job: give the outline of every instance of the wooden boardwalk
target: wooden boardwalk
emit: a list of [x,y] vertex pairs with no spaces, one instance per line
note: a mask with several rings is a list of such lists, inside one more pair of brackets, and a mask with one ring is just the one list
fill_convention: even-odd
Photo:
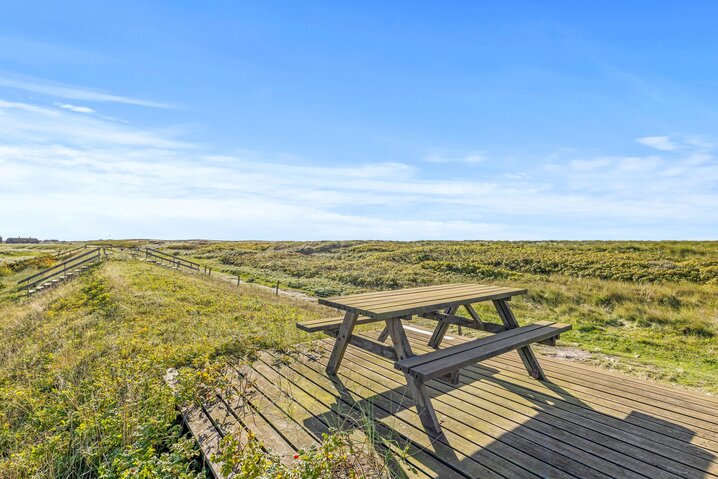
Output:
[[[460,387],[453,387],[437,381],[428,382],[429,391],[445,435],[433,441],[422,428],[411,398],[407,396],[404,378],[391,361],[349,345],[338,379],[330,380],[324,370],[334,339],[315,341],[292,362],[266,353],[250,368],[232,374],[237,386],[204,405],[182,411],[207,458],[216,452],[220,437],[228,432],[242,434],[251,429],[267,447],[290,463],[296,450],[310,446],[333,427],[353,430],[356,435],[363,435],[362,417],[369,416],[386,447],[398,450],[406,447],[407,457],[393,465],[403,477],[478,478],[718,478],[718,399],[562,360],[540,357],[548,382],[539,382],[530,378],[515,351],[462,370]],[[413,350],[426,351],[431,332],[411,326],[406,328]],[[253,383],[248,403],[241,400],[236,390],[246,390],[247,378]],[[451,334],[444,339],[444,346],[460,343],[468,339]],[[374,340],[378,332],[364,334]],[[217,473],[217,464],[209,465]]]

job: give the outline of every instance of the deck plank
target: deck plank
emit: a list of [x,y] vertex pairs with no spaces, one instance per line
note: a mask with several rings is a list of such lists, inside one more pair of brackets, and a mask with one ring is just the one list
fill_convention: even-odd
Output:
[[[543,437],[530,434],[533,440],[546,444],[550,441],[558,440],[581,449],[571,453],[593,456],[593,464],[608,469],[604,471],[615,477],[638,477],[645,472],[650,472],[652,477],[704,477],[700,467],[708,458],[690,460],[693,456],[688,456],[687,464],[679,463],[667,459],[662,453],[674,455],[677,451],[664,447],[659,454],[648,449],[636,447],[633,440],[621,441],[609,436],[601,434],[589,428],[553,417],[549,420],[543,420],[542,415],[545,410],[522,408],[518,405],[491,401],[493,394],[474,394],[468,387],[471,383],[464,380],[461,388],[455,388],[438,381],[428,383],[428,387],[440,395],[434,400],[453,408],[465,405],[461,410],[466,414],[473,415],[484,421],[495,421],[510,430],[512,428],[506,420],[515,424],[546,435]],[[354,365],[358,364],[388,376],[387,365],[381,359],[372,357],[363,351],[350,351],[354,360],[347,363]],[[614,470],[612,465],[602,460],[607,459],[619,465],[632,469],[634,473]],[[401,374],[393,373],[391,379],[400,383],[402,379]],[[654,468],[653,464],[659,465],[669,472],[668,476],[662,470]],[[718,465],[714,465],[711,472],[718,472]],[[493,416],[478,413],[485,410]],[[552,450],[561,450],[552,445]]]
[[[556,371],[552,371],[551,382],[557,386],[571,390],[573,396],[582,401],[604,405],[622,412],[640,411],[648,416],[648,420],[660,423],[668,423],[670,427],[690,430],[692,434],[707,438],[714,442],[718,442],[717,426],[711,422],[703,419],[697,419],[683,410],[670,405],[659,404],[635,394],[627,394],[604,387],[593,387],[590,380],[567,378]],[[521,375],[521,371],[512,365],[507,365],[505,359],[494,362],[488,360],[486,365],[502,370],[510,368],[513,374]]]
[[221,464],[212,460],[213,455],[219,452],[219,445],[221,438],[220,432],[215,427],[209,416],[204,409],[197,406],[192,406],[183,411],[183,419],[192,435],[196,438],[205,463],[216,478],[221,479],[224,477],[221,473]]
[[230,427],[229,431],[235,434],[242,432],[246,429],[250,430],[256,437],[260,438],[266,450],[279,455],[283,463],[290,463],[295,451],[294,447],[278,429],[261,414],[259,410],[251,402],[241,403],[236,387],[222,392],[219,398],[222,405],[223,412],[230,417],[226,419]]
[[[593,376],[602,374],[598,368],[593,374],[580,377],[567,377],[559,370],[551,368],[552,362],[556,361],[549,358],[542,358],[541,363],[553,373],[550,378],[551,383],[561,388],[569,389],[573,395],[565,400],[573,402],[582,401],[600,405],[615,410],[620,413],[635,411],[639,411],[646,414],[647,420],[652,421],[672,427],[681,432],[689,430],[691,435],[697,435],[718,443],[718,437],[715,423],[706,419],[696,418],[683,410],[679,410],[674,406],[646,398],[637,393],[627,393],[607,387],[597,387],[592,381]],[[516,379],[531,382],[520,362],[514,359],[519,357],[513,352],[504,355],[485,361],[481,364],[495,369],[499,375],[505,375],[511,377],[511,381]],[[417,344],[417,351],[430,352],[424,341]],[[458,344],[461,340],[453,339],[446,341],[446,345]],[[414,339],[424,339],[418,335],[414,335]],[[465,370],[471,370],[477,366],[471,366]],[[645,388],[651,383],[646,382]]]
[[[552,450],[535,441],[531,441],[513,434],[509,428],[503,428],[494,423],[485,415],[466,419],[467,404],[453,402],[442,410],[446,413],[441,415],[442,425],[449,444],[457,449],[470,450],[478,446],[495,452],[498,456],[509,460],[512,464],[536,473],[543,477],[563,477],[604,478],[615,477],[587,467],[571,459],[560,445]],[[376,401],[377,395],[399,398],[391,408],[397,417],[405,417],[409,411],[414,414],[412,401],[404,394],[405,385],[402,381],[403,376],[395,371],[388,372],[387,365],[381,365],[377,373],[364,363],[349,360],[339,374],[349,384],[357,385],[365,383],[372,384],[371,395],[372,401]],[[475,445],[460,446],[464,440]],[[621,474],[625,478],[640,477],[627,474]],[[564,469],[572,469],[576,476],[568,473]],[[485,456],[481,462],[487,464]],[[617,468],[615,472],[626,472]],[[353,358],[362,361],[363,358]]]
[[[314,423],[310,427],[315,430],[319,430],[323,433],[329,433],[335,429],[345,429],[348,423],[357,420],[357,411],[352,410],[348,411],[336,410],[333,413],[330,404],[334,404],[340,399],[333,395],[326,396],[317,387],[310,387],[308,391],[303,377],[286,374],[290,368],[278,368],[273,365],[274,361],[261,358],[253,365],[253,369],[267,381],[272,384],[282,384],[291,390],[291,397],[290,402],[294,403],[290,411],[293,417],[298,420],[307,420]],[[427,477],[427,474],[403,470],[403,477]],[[366,440],[361,430],[355,429],[351,431],[358,441]],[[276,393],[284,395],[279,387]],[[307,412],[312,416],[305,416]],[[317,422],[321,423],[317,429]]]
[[[682,403],[684,407],[690,407],[694,404],[705,405],[713,411],[718,407],[718,397],[706,394],[701,394],[696,391],[680,388],[679,386],[660,383],[654,380],[639,378],[605,368],[600,368],[586,364],[545,356],[542,360],[543,364],[565,373],[567,377],[582,378],[588,375],[597,380],[608,381],[603,383],[616,390],[624,390],[655,395],[661,399],[672,398],[681,401],[690,400],[689,404]],[[472,339],[458,335],[446,340],[446,345],[457,344]],[[421,336],[415,334],[416,341],[421,342]]]
[[574,386],[578,391],[593,391],[597,392],[608,391],[612,397],[620,397],[622,402],[628,400],[632,403],[642,404],[653,413],[683,422],[689,425],[693,425],[714,433],[718,433],[718,417],[714,414],[717,408],[713,408],[713,415],[709,412],[711,408],[703,408],[689,402],[682,398],[677,400],[670,400],[662,398],[638,389],[628,390],[613,387],[614,381],[602,381],[594,377],[567,375],[565,370],[554,367],[547,361],[547,370],[555,374],[560,380],[561,384]]
[[[509,433],[506,437],[510,437],[511,430],[522,430],[521,434],[540,444],[548,445],[552,451],[575,457],[578,454],[589,454],[593,456],[591,460],[595,467],[604,468],[609,477],[645,477],[622,469],[614,469],[613,465],[603,460],[603,456],[619,462],[623,459],[606,447],[585,441],[579,436],[575,436],[572,429],[569,435],[552,424],[535,424],[536,410],[524,415],[502,405],[491,405],[481,396],[467,392],[465,387],[457,388],[435,381],[427,384],[435,396],[434,400],[437,407],[445,411],[463,416],[472,416],[480,421],[463,419],[470,424],[489,422],[506,429]],[[361,362],[362,366],[386,375],[386,365],[376,363],[363,352],[351,351],[357,355],[355,364]],[[645,469],[646,465],[642,462],[633,462],[634,469],[638,470]],[[400,384],[401,375],[395,374],[391,379]],[[653,471],[655,477],[677,477],[661,475],[661,471]],[[588,452],[576,449],[572,446],[584,446]],[[557,440],[561,440],[564,444],[552,443]],[[532,430],[527,435],[524,428]],[[588,473],[582,472],[584,478]],[[542,434],[537,435],[534,431]]]
[[[460,459],[455,459],[448,454],[442,457],[441,451],[447,449],[445,444],[434,442],[421,429],[418,416],[414,410],[413,415],[409,414],[409,419],[391,414],[396,408],[394,402],[379,396],[372,399],[371,404],[365,404],[360,407],[370,409],[374,421],[384,426],[385,430],[393,432],[393,436],[411,440],[415,451],[425,450],[445,464],[455,473],[462,468],[468,473],[467,477],[513,477],[532,478],[539,477],[519,469],[497,456],[492,458],[490,454],[486,454],[482,463],[477,461],[461,462],[471,459],[461,452],[456,452]],[[290,368],[294,373],[292,376],[294,381],[313,391],[318,397],[322,397],[328,403],[334,401],[341,400],[341,394],[330,391],[336,388],[323,372],[323,364],[314,361],[315,370],[300,362],[291,365],[282,373],[288,376]],[[365,389],[359,384],[352,384],[356,387],[347,389],[361,400],[363,394],[373,394],[373,390]],[[354,400],[341,401],[347,403],[356,409]],[[316,390],[317,383],[324,383],[325,387],[320,390]],[[497,471],[501,471],[505,474],[497,476]],[[411,406],[410,402],[406,402],[405,406]],[[472,449],[468,445],[464,450]],[[313,386],[312,381],[317,381]]]
[[[254,386],[248,394],[243,383],[235,390],[235,395],[225,394],[223,399],[230,404],[235,414],[244,416],[249,408],[261,414],[261,421],[252,413],[252,422],[264,422],[270,424],[273,430],[272,436],[279,435],[290,449],[272,450],[276,453],[293,455],[298,449],[308,448],[318,443],[318,438],[308,431],[301,425],[296,422],[274,403],[273,397],[267,395],[273,393],[265,384],[255,385],[256,376],[250,368],[246,368],[241,371],[235,370],[229,373],[233,384],[241,383],[244,377],[248,377]],[[253,429],[256,435],[264,440],[266,436],[260,433],[258,429]],[[237,390],[245,390],[243,399]],[[245,399],[248,404],[242,404]]]
[[496,380],[495,376],[484,368],[477,368],[473,371],[465,370],[464,375],[469,383],[465,390],[475,395],[518,411],[539,411],[544,413],[539,419],[554,425],[560,425],[571,430],[578,431],[587,430],[601,435],[603,442],[610,443],[612,447],[624,447],[622,443],[632,444],[646,450],[663,456],[674,457],[689,465],[699,466],[713,459],[713,454],[667,436],[661,432],[643,428],[613,416],[566,403],[549,394],[550,390],[540,391],[534,380],[529,379],[526,386],[512,384],[502,380]]
[[[490,371],[482,376],[496,382],[501,382],[506,388],[513,388],[515,384],[527,388],[531,395],[543,393],[559,407],[570,406],[580,406],[573,410],[579,414],[595,411],[601,413],[600,420],[612,417],[621,417],[623,422],[634,424],[646,430],[637,434],[645,434],[663,443],[675,445],[677,443],[696,445],[713,453],[718,453],[718,442],[713,434],[688,424],[672,422],[659,417],[654,417],[641,411],[642,404],[614,397],[610,401],[604,400],[602,394],[611,393],[604,388],[595,388],[593,396],[576,393],[570,382],[565,383],[571,392],[571,396],[564,396],[552,390],[539,390],[536,382],[527,376],[520,364],[517,355],[509,354],[487,361],[483,365],[466,368],[461,372],[472,377],[481,373],[482,369]],[[563,390],[555,373],[549,378],[552,389]],[[423,346],[419,344],[416,351],[421,351]],[[544,365],[548,358],[541,358]],[[695,396],[703,396],[697,392]],[[595,374],[601,374],[600,369]]]
[[[302,350],[295,360],[281,365],[270,352],[261,353],[250,369],[238,372],[252,375],[256,391],[249,396],[250,415],[240,415],[241,401],[229,391],[219,400],[183,413],[193,434],[199,435],[200,446],[207,458],[215,452],[223,429],[229,430],[253,418],[255,426],[249,426],[268,447],[284,454],[317,442],[322,434],[338,426],[349,429],[357,438],[363,437],[362,417],[368,413],[379,437],[393,439],[385,443],[391,452],[399,452],[402,446],[408,447],[406,459],[393,464],[402,477],[563,478],[718,479],[718,403],[714,397],[551,357],[539,358],[549,379],[545,383],[529,378],[516,352],[507,353],[463,369],[458,388],[438,381],[429,381],[426,385],[445,434],[435,440],[424,431],[411,399],[407,397],[404,375],[395,369],[392,361],[349,345],[337,379],[331,379],[323,372],[334,341],[327,337]],[[431,332],[414,326],[406,331],[413,350],[420,354],[434,350],[426,345]],[[446,347],[471,340],[454,334],[444,340]],[[357,334],[375,340],[377,331]]]

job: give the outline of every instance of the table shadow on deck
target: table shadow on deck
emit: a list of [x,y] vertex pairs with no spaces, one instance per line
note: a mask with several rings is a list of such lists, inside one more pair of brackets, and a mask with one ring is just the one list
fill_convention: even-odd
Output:
[[[431,380],[427,387],[445,433],[433,439],[423,429],[401,373],[394,369],[392,362],[350,345],[337,377],[331,379],[323,372],[334,340],[324,339],[311,343],[293,360],[264,352],[252,366],[233,372],[237,387],[218,395],[214,401],[182,411],[185,419],[208,459],[216,452],[219,439],[228,432],[243,435],[250,429],[270,449],[290,464],[296,451],[321,441],[322,434],[338,428],[360,435],[373,434],[379,453],[406,451],[391,466],[398,477],[541,478],[718,478],[718,399],[583,365],[541,356],[548,381],[537,381],[529,377],[515,351],[462,370],[461,384],[457,387]],[[407,332],[415,352],[429,351],[426,345],[431,333],[416,327]],[[446,346],[468,340],[455,334],[444,341]],[[247,391],[247,379],[252,383],[248,401],[240,398],[239,390]],[[210,468],[219,476],[219,466],[210,461]],[[378,332],[364,334],[375,340]]]

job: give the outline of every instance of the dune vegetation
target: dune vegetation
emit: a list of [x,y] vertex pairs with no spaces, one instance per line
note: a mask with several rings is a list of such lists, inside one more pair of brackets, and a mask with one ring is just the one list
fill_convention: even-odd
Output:
[[57,478],[97,477],[114,478],[204,478],[195,442],[183,433],[176,408],[176,399],[162,378],[170,366],[187,372],[198,384],[226,358],[238,361],[259,349],[271,348],[282,351],[310,337],[294,328],[295,321],[321,318],[320,308],[310,303],[275,297],[256,288],[231,286],[208,277],[187,275],[138,261],[107,261],[73,281],[44,294],[29,297],[6,296],[0,306],[0,478],[52,477]]
[[[258,349],[290,352],[295,344],[314,338],[295,329],[294,322],[325,317],[329,312],[313,303],[274,293],[245,283],[275,284],[316,296],[452,282],[492,283],[526,287],[530,292],[511,303],[520,321],[556,320],[573,323],[575,329],[561,338],[559,353],[644,376],[718,393],[718,243],[590,242],[505,243],[501,242],[224,242],[190,241],[153,243],[165,251],[193,259],[216,270],[214,276],[190,275],[130,259],[105,261],[74,280],[45,293],[28,297],[17,289],[17,280],[53,263],[56,245],[0,246],[0,478],[51,477],[154,478],[161,477],[204,478],[196,444],[181,427],[176,408],[178,400],[162,379],[169,368],[177,368],[184,379],[185,400],[213,381],[224,363],[249,360]],[[234,456],[229,448],[224,462],[242,468],[251,453],[254,478],[271,471],[274,477],[302,477],[267,458],[257,444]],[[320,450],[302,452],[307,467],[317,465],[317,478],[330,473]],[[328,439],[323,448],[341,445],[341,435]],[[478,308],[484,318],[497,320],[488,306]],[[230,275],[241,275],[242,286],[223,281]],[[139,246],[147,243],[129,241],[123,246]]]
[[[527,288],[530,294],[516,299],[513,304],[520,321],[554,320],[573,324],[574,330],[563,337],[563,343],[593,353],[592,360],[609,367],[619,368],[645,376],[701,388],[718,394],[718,242],[572,242],[550,241],[535,242],[433,241],[407,242],[359,241],[323,242],[199,242],[165,243],[164,249],[192,257],[232,274],[240,274],[244,281],[254,281],[299,289],[318,296],[454,282],[493,283]],[[480,312],[490,318],[495,313],[485,305]]]

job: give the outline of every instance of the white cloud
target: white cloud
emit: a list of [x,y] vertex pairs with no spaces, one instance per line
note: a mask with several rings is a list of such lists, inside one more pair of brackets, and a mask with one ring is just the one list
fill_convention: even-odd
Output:
[[48,116],[58,116],[60,112],[55,112],[51,110],[33,105],[25,103],[17,102],[12,102],[0,100],[0,113],[2,113],[2,109],[12,109],[23,110],[28,112],[39,113]]
[[672,142],[668,136],[651,136],[645,137],[637,138],[636,141],[641,144],[660,151],[672,151],[677,149],[679,146]]
[[457,155],[435,154],[428,155],[424,160],[429,163],[461,163],[469,165],[477,164],[483,162],[487,158],[482,154],[477,152],[473,152],[463,155]]
[[0,133],[5,135],[5,145],[9,141],[33,143],[45,143],[52,142],[59,145],[115,145],[166,148],[189,147],[188,143],[174,139],[168,132],[145,130],[87,115],[71,115],[56,109],[40,107],[25,103],[0,101]]
[[620,170],[637,173],[647,173],[655,169],[662,164],[662,160],[657,157],[624,157],[618,163],[618,167]]
[[90,114],[96,111],[88,107],[82,106],[78,106],[70,104],[64,103],[55,103],[55,106],[68,110],[76,112]]
[[112,94],[98,91],[82,87],[47,82],[35,79],[21,78],[10,76],[0,76],[0,86],[32,92],[55,97],[94,102],[105,102],[125,104],[156,108],[172,108],[168,104]]
[[686,156],[684,160],[686,164],[693,166],[703,165],[704,164],[714,160],[713,155],[706,153],[693,153],[695,154],[690,154]]
[[570,165],[572,169],[582,171],[586,171],[593,170],[605,167],[611,164],[613,160],[609,158],[597,158],[599,159],[581,160],[574,160],[570,161]]
[[521,175],[499,170],[489,177],[442,178],[424,175],[420,166],[391,162],[370,162],[352,165],[318,164],[290,154],[266,154],[244,150],[234,154],[207,154],[202,146],[180,141],[174,128],[155,130],[105,120],[95,115],[78,115],[66,109],[45,108],[25,103],[0,101],[0,214],[6,234],[69,238],[130,237],[185,238],[189,237],[283,239],[358,238],[402,239],[439,238],[531,239],[576,237],[595,238],[606,237],[607,224],[613,236],[633,237],[684,236],[687,224],[710,225],[718,206],[718,168],[713,154],[706,151],[690,151],[668,163],[655,156],[582,158],[574,160],[553,160],[550,172],[538,165]]
[[689,136],[683,141],[689,145],[695,147],[699,149],[708,150],[713,149],[716,145],[711,142],[709,142],[702,138],[697,136]]

